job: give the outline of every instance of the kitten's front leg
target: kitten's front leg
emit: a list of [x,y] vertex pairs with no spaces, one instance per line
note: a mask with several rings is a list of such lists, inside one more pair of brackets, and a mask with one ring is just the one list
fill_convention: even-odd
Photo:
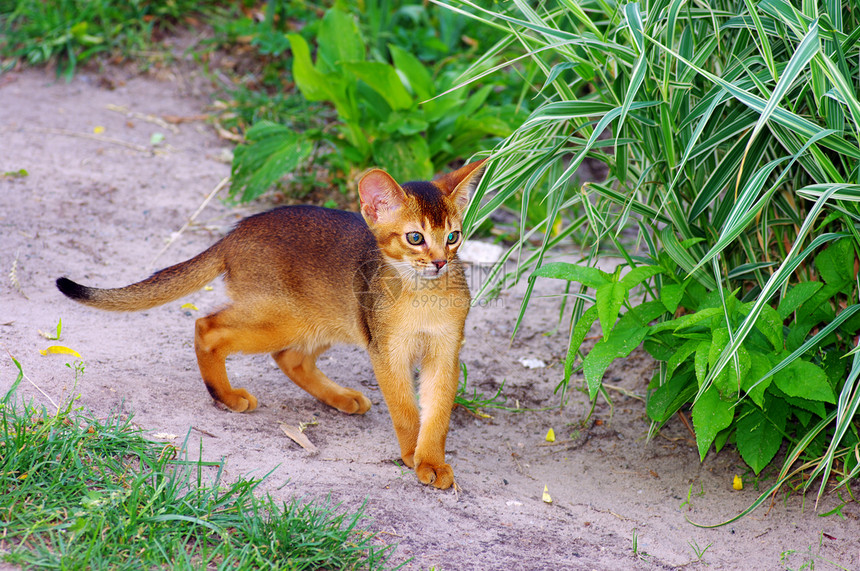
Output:
[[414,392],[412,352],[402,344],[379,347],[370,347],[369,352],[375,375],[388,408],[400,448],[402,461],[410,468],[414,467],[414,458],[419,431],[419,414]]
[[421,408],[421,424],[414,458],[416,475],[423,484],[430,484],[441,489],[448,489],[454,482],[453,470],[445,461],[445,447],[451,413],[458,388],[459,372],[459,342],[443,339],[438,339],[431,342],[423,359],[419,384],[419,389]]

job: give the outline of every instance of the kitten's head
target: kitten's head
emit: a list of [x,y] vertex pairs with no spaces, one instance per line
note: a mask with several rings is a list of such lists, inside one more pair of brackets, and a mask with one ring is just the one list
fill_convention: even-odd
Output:
[[472,191],[480,179],[483,161],[468,164],[431,182],[409,182],[401,186],[388,174],[378,169],[367,172],[358,183],[362,215],[376,238],[384,258],[406,278],[434,279],[446,273],[462,241],[462,217]]

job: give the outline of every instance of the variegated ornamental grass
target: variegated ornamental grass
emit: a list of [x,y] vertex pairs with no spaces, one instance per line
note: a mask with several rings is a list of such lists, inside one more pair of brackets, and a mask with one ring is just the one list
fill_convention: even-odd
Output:
[[[519,48],[522,55],[513,63],[539,70],[535,110],[525,123],[498,147],[465,220],[473,230],[513,196],[521,200],[523,221],[530,201],[546,201],[546,219],[531,227],[523,223],[518,245],[506,256],[519,262],[513,275],[499,270],[482,294],[527,274],[530,284],[517,321],[519,326],[536,278],[567,280],[570,345],[560,389],[564,393],[574,370],[582,370],[592,399],[603,393],[602,378],[608,364],[642,344],[660,364],[649,386],[647,410],[652,421],[651,434],[676,413],[690,406],[700,455],[731,442],[757,475],[770,464],[784,444],[786,453],[773,490],[788,482],[819,483],[819,497],[829,481],[843,486],[860,472],[857,412],[860,402],[860,361],[855,350],[860,322],[857,281],[860,113],[857,96],[860,30],[856,2],[771,0],[704,3],[675,0],[615,4],[604,0],[499,3],[490,11],[465,0],[435,0],[455,11],[470,12],[508,34],[490,53]],[[587,156],[605,163],[610,173],[606,181],[580,185],[572,176]],[[581,260],[558,255],[557,246],[586,235]],[[580,344],[596,320],[603,338],[584,356]],[[625,260],[612,274],[596,269],[597,258],[608,254]]]

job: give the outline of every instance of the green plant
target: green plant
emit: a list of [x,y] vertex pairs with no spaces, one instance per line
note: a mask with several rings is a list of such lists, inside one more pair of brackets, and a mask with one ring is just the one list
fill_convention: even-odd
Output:
[[170,26],[189,14],[212,9],[214,2],[199,2],[191,0],[144,0],[127,1],[105,0],[90,1],[80,0],[54,0],[47,2],[36,0],[6,0],[0,3],[0,57],[20,60],[31,65],[58,63],[57,73],[69,78],[73,75],[77,66],[99,53],[113,51],[128,54],[141,51],[151,43],[153,31],[156,27]]
[[76,408],[72,399],[53,414],[30,404],[20,405],[15,391],[24,376],[17,360],[18,378],[0,401],[0,520],[3,531],[0,560],[35,568],[141,569],[146,568],[196,569],[201,568],[270,568],[273,564],[292,569],[383,569],[394,546],[378,546],[375,535],[362,528],[363,513],[346,514],[329,502],[277,502],[269,496],[260,499],[254,495],[261,481],[241,478],[231,484],[221,479],[224,463],[189,460],[186,440],[181,449],[147,440],[128,416],[111,416],[100,421]]
[[62,330],[62,320],[59,318],[55,333],[50,333],[39,330],[39,334],[44,338],[48,340],[59,340],[61,336]]
[[[679,509],[683,509],[686,505],[689,511],[692,507],[693,485],[694,484],[690,484],[686,498],[684,502],[679,505]],[[699,497],[704,497],[705,494],[704,485],[700,483],[700,491],[694,494]]]
[[696,557],[696,563],[702,560],[707,550],[711,547],[712,543],[710,543],[703,548],[698,545],[697,541],[695,539],[688,541],[688,546],[690,546],[694,553]]
[[[658,362],[647,407],[654,432],[677,411],[691,406],[700,455],[733,441],[757,475],[785,443],[789,449],[775,483],[750,509],[798,472],[799,459],[806,462],[804,487],[820,478],[819,496],[833,474],[844,485],[860,473],[853,451],[860,442],[858,426],[860,359],[854,351],[860,327],[856,266],[860,237],[860,168],[860,106],[851,79],[858,74],[859,18],[848,2],[806,2],[798,8],[784,0],[694,5],[675,0],[615,5],[592,0],[581,3],[564,0],[534,5],[521,0],[487,10],[465,0],[449,3],[453,10],[470,9],[485,23],[507,32],[507,47],[516,42],[545,75],[542,103],[516,132],[498,147],[466,216],[466,228],[476,228],[512,195],[544,197],[548,213],[537,225],[520,229],[517,269],[509,275],[500,270],[485,292],[523,276],[568,279],[570,343],[560,390],[564,393],[590,327],[598,321],[604,335],[576,368],[582,368],[592,399],[601,393],[605,366],[643,344]],[[586,158],[604,162],[609,172],[607,181],[575,185],[570,177]],[[591,236],[578,260],[547,263],[576,232]],[[593,266],[603,253],[623,259],[616,273],[602,273]],[[559,213],[565,213],[563,226],[553,233]],[[531,295],[533,281],[524,299],[520,320]]]
[[461,363],[462,377],[455,400],[455,406],[460,406],[474,415],[485,418],[489,416],[481,410],[484,409],[498,409],[511,411],[517,409],[506,406],[507,398],[501,395],[504,388],[504,382],[502,382],[494,395],[488,397],[473,388],[471,396],[468,390],[468,371],[465,363]]
[[[351,178],[351,174],[372,165],[384,168],[399,180],[428,179],[451,160],[473,154],[486,137],[502,137],[510,133],[514,107],[484,106],[494,87],[487,85],[470,94],[465,90],[445,91],[454,86],[452,75],[442,72],[435,78],[416,57],[393,44],[388,47],[393,63],[366,58],[367,49],[354,17],[335,6],[326,12],[318,29],[316,62],[312,61],[310,45],[301,34],[288,34],[293,56],[292,74],[298,87],[307,101],[331,103],[337,112],[338,122],[331,128],[311,130],[300,133],[268,124],[248,133],[249,144],[236,155],[233,166],[234,185],[231,192],[245,201],[260,195],[281,176],[306,160],[314,148],[310,143],[335,149],[326,162]],[[269,162],[273,168],[260,172],[259,163],[271,152],[277,152],[283,160]]]

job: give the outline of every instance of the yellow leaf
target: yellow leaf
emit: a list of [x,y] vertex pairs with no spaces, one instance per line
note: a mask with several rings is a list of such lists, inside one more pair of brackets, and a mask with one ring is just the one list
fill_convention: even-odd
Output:
[[214,287],[210,285],[204,286],[204,291],[213,291],[214,289]]
[[733,483],[732,485],[735,490],[742,490],[743,488],[743,481],[741,477],[736,475],[735,475],[733,479]]
[[548,491],[548,487],[545,485],[542,497],[543,502],[548,503],[546,504],[551,504],[553,500],[552,499]]
[[105,127],[101,126],[95,126],[93,129],[93,133],[96,134],[100,134],[104,133],[105,129]]
[[545,439],[548,442],[553,442],[556,440],[555,435],[553,428],[550,428],[547,433]]
[[186,303],[181,306],[181,309],[188,309],[197,311],[198,309],[194,304],[190,303]]
[[68,354],[74,356],[79,359],[82,359],[81,355],[76,351],[67,347],[61,346],[51,346],[44,350],[40,350],[40,354],[44,355],[53,354]]

